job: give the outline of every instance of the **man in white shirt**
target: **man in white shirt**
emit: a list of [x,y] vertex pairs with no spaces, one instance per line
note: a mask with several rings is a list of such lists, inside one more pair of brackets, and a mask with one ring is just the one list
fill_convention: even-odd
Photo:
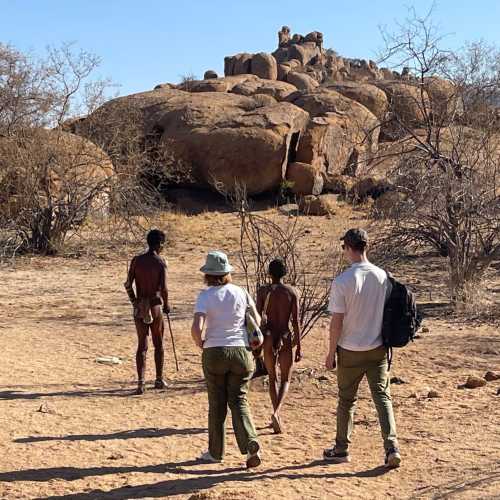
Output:
[[398,445],[392,405],[386,351],[384,347],[381,332],[384,304],[389,284],[386,272],[368,261],[366,253],[368,242],[368,235],[364,229],[351,229],[341,238],[344,254],[352,266],[332,281],[329,308],[331,314],[329,351],[325,363],[327,369],[337,368],[338,396],[336,441],[334,447],[324,450],[324,458],[335,463],[350,462],[349,449],[352,430],[354,410],[359,384],[366,374],[373,400],[378,413],[385,449],[385,465],[390,468],[399,467],[401,460]]

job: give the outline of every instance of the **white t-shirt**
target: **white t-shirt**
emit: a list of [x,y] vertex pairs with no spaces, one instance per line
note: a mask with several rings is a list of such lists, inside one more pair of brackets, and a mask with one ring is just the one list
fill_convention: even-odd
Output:
[[342,333],[337,344],[344,349],[355,351],[367,351],[378,347],[383,344],[381,331],[384,306],[388,281],[386,271],[368,262],[363,262],[354,264],[348,269],[333,280],[330,293],[329,312],[334,313],[344,313]]
[[[195,305],[195,313],[204,313],[206,316],[206,326],[204,348],[215,347],[241,347],[248,346],[248,338],[245,326],[245,316],[247,305],[247,294],[244,289],[232,284],[227,284],[222,286],[212,286],[200,292]],[[256,306],[253,301],[249,296],[252,306]]]

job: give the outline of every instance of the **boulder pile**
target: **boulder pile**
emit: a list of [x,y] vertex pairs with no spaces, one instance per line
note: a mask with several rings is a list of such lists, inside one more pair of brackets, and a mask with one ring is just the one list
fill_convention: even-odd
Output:
[[[118,98],[106,103],[92,115],[73,124],[68,130],[86,137],[107,150],[111,138],[132,112],[140,135],[152,152],[164,147],[181,165],[188,165],[193,174],[192,185],[230,192],[238,185],[244,185],[249,195],[275,191],[287,184],[297,196],[320,195],[323,191],[345,194],[356,188],[353,197],[378,196],[391,189],[384,179],[384,170],[390,165],[376,160],[381,140],[396,144],[401,138],[401,127],[418,128],[424,119],[419,101],[423,95],[426,103],[441,115],[446,114],[449,105],[450,83],[434,77],[427,80],[425,88],[421,90],[408,71],[398,73],[379,67],[372,61],[344,58],[324,47],[323,33],[315,31],[305,35],[293,34],[285,25],[278,33],[278,48],[272,53],[241,53],[224,58],[224,77],[219,77],[214,70],[206,70],[203,80],[187,80],[180,84],[162,83],[153,90]],[[127,150],[127,139],[124,135],[119,150]],[[122,113],[122,120],[110,119]]]

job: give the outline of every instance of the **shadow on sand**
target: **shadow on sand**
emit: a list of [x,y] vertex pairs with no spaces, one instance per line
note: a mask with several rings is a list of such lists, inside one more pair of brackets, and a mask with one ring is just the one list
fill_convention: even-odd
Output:
[[140,429],[136,429],[107,434],[89,434],[58,436],[32,436],[15,439],[14,442],[19,443],[31,443],[51,441],[90,441],[113,440],[117,439],[122,440],[144,438],[158,438],[167,437],[175,435],[183,435],[202,434],[207,432],[206,429],[200,428],[144,428]]
[[[63,390],[51,392],[44,392],[12,390],[6,390],[0,391],[0,400],[34,400],[49,397],[126,397],[133,396],[136,389],[119,387],[120,388],[94,388],[70,390]],[[148,397],[148,393],[154,394],[169,393],[175,393],[176,395],[193,394],[205,390],[204,379],[198,379],[196,380],[187,380],[167,381],[168,386],[166,390],[160,391],[147,391],[146,397]],[[36,389],[35,385],[32,389]]]
[[[47,481],[58,479],[69,481],[81,479],[91,476],[100,476],[109,474],[148,473],[196,476],[184,478],[174,478],[154,483],[132,486],[120,487],[109,491],[95,490],[87,492],[47,497],[53,499],[108,499],[155,498],[173,495],[186,494],[208,489],[219,484],[271,479],[287,479],[292,480],[311,479],[329,479],[354,477],[363,478],[377,477],[386,473],[387,469],[381,466],[366,470],[350,472],[338,472],[330,471],[333,467],[328,462],[317,460],[305,464],[249,471],[243,468],[215,469],[198,468],[194,469],[189,467],[208,464],[196,460],[143,467],[107,467],[81,468],[67,467],[43,469],[37,469],[0,473],[0,481],[10,482],[19,481]],[[315,472],[305,472],[315,468],[321,468]]]

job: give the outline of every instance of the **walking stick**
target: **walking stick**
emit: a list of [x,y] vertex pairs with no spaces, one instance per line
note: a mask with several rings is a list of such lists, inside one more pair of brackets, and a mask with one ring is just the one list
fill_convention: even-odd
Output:
[[173,351],[176,367],[176,371],[179,371],[179,368],[178,361],[176,353],[175,342],[172,329],[169,313],[166,313],[167,320],[171,338],[172,343]]

